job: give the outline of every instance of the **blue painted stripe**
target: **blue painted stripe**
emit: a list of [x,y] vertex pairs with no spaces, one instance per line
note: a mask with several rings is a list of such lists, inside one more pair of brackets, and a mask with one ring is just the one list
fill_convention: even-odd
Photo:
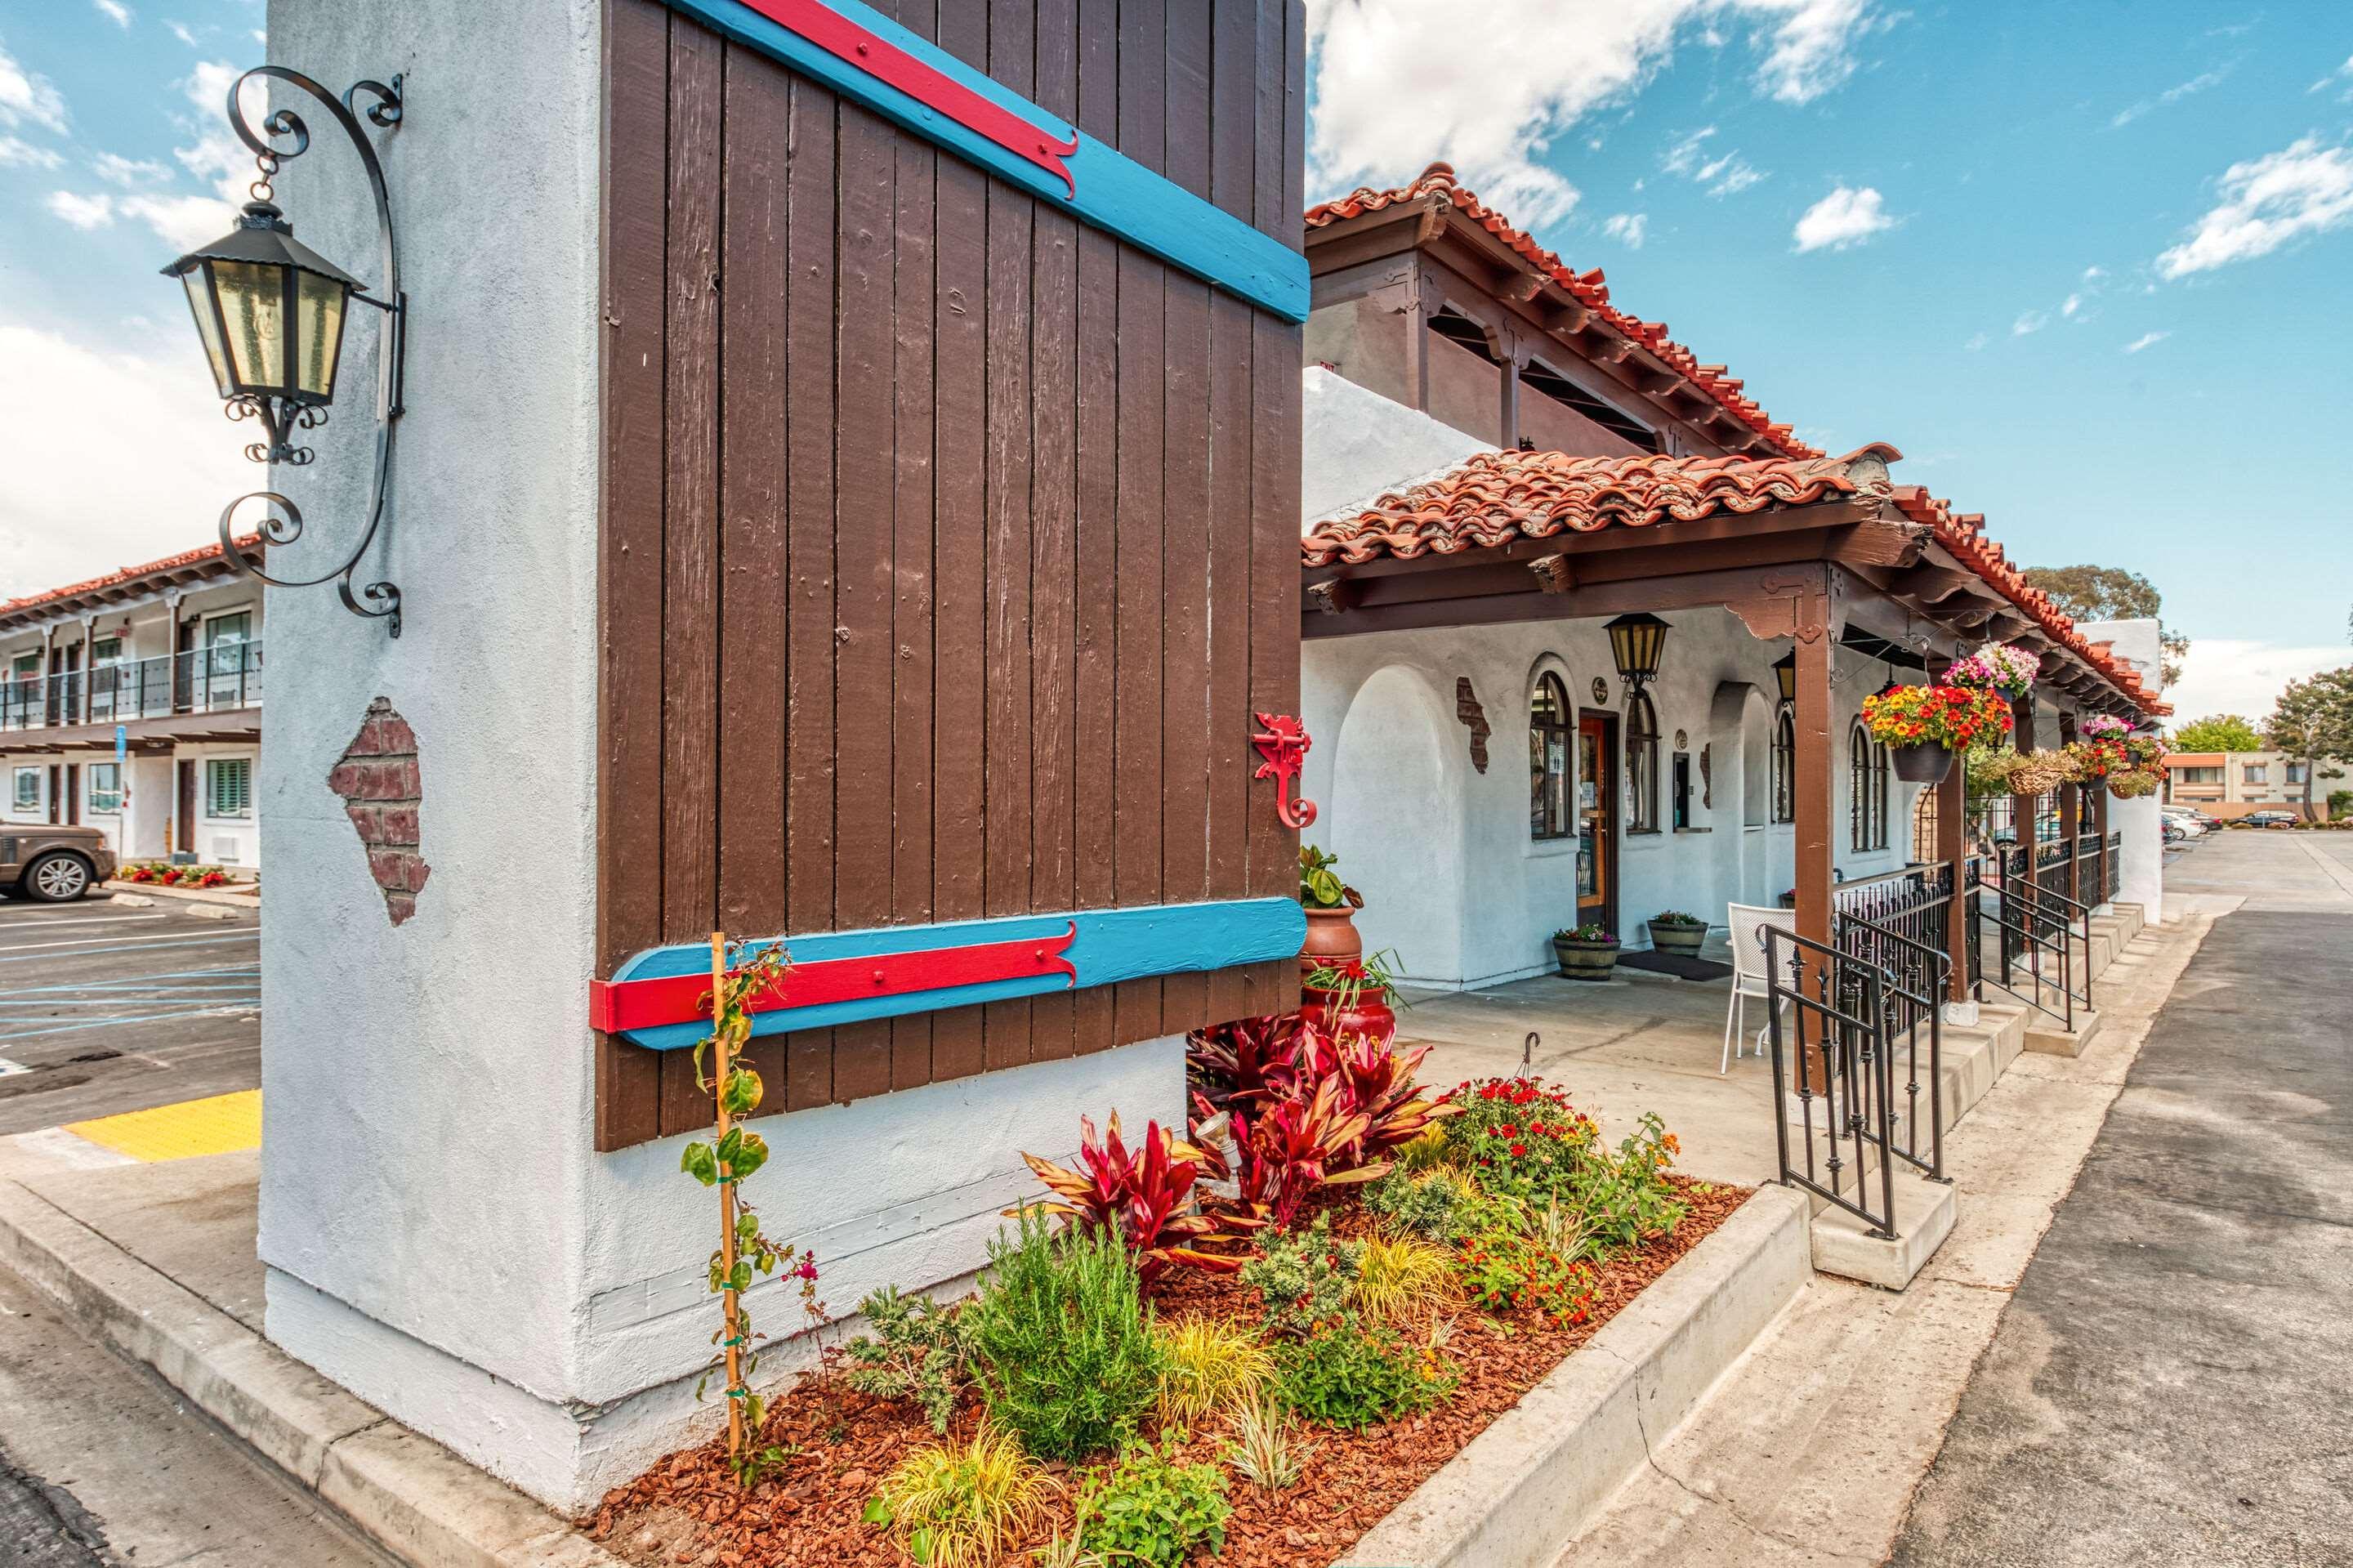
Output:
[[[1065,952],[1081,988],[1154,976],[1204,971],[1296,956],[1305,940],[1305,915],[1293,898],[1271,897],[989,919],[784,938],[792,958],[800,962],[929,951],[1007,941],[1059,938],[1075,924],[1076,932]],[[932,1012],[976,1003],[1046,994],[1071,988],[1068,977],[1045,975],[759,1013],[753,1022],[754,1036]],[[649,950],[628,960],[615,974],[616,981],[709,972],[708,946],[683,945]],[[689,1047],[707,1033],[707,1024],[688,1022],[629,1031],[625,1037],[638,1044],[664,1050]],[[754,951],[775,945],[772,940],[752,944]]]
[[0,1040],[12,1041],[66,1033],[84,1032],[89,1030],[151,1022],[185,1019],[201,1016],[227,1016],[233,1013],[252,1011],[245,1008],[216,1008],[198,1011],[180,1011],[100,1020],[44,1028],[0,1032]]
[[1076,184],[1075,197],[1050,173],[733,0],[667,0],[671,7],[693,16],[726,37],[772,57],[1007,181],[1238,296],[1289,321],[1304,322],[1310,302],[1309,268],[1303,254],[1134,161],[856,0],[824,0],[832,9],[974,91],[1064,141],[1077,137],[1079,150],[1064,158]]

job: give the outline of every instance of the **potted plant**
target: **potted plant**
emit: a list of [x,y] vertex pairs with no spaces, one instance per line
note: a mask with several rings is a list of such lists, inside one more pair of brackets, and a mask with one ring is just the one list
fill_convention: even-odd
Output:
[[1385,1043],[1394,1038],[1397,1022],[1392,1002],[1395,994],[1394,951],[1364,958],[1323,961],[1307,969],[1303,979],[1303,999],[1300,1013],[1302,1022],[1331,1036],[1365,1035]]
[[1299,849],[1300,900],[1307,917],[1307,932],[1300,960],[1303,973],[1324,962],[1360,960],[1364,951],[1360,936],[1353,925],[1353,912],[1364,906],[1362,896],[1356,889],[1343,883],[1333,870],[1335,856],[1304,842]]
[[2009,705],[1995,690],[1961,685],[1896,685],[1863,699],[1862,720],[1873,736],[1891,748],[1894,771],[1905,782],[1937,784],[1949,773],[1955,756],[1971,747],[2007,736],[2014,721]]
[[1704,946],[1709,927],[1707,922],[1698,916],[1680,911],[1667,911],[1652,917],[1647,923],[1654,949],[1660,952],[1695,957]]
[[2009,700],[2022,697],[2031,691],[2040,665],[2040,656],[2009,644],[1989,644],[1952,663],[1944,673],[1944,680],[1950,684],[1993,692]]
[[1619,938],[1606,927],[1594,922],[1556,931],[1552,939],[1561,976],[1595,982],[1609,980],[1613,972],[1620,946]]

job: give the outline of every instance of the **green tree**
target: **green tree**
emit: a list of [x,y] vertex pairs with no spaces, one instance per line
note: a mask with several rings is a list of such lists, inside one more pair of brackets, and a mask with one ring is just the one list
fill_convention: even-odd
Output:
[[2179,726],[2173,731],[2169,742],[2174,750],[2188,752],[2250,752],[2266,749],[2263,734],[2253,721],[2238,714],[2210,715]]
[[2323,762],[2353,763],[2353,665],[2318,673],[2306,681],[2289,681],[2266,724],[2265,733],[2271,747],[2308,762],[2304,773],[2303,813],[2307,821],[2313,819],[2314,780]]
[[2168,686],[2178,682],[2189,643],[2188,637],[2164,629],[2161,615],[2162,593],[2143,576],[2122,568],[2084,564],[2065,567],[2026,568],[2022,574],[2028,584],[2049,595],[2070,618],[2080,621],[2140,619],[2158,620],[2163,683]]

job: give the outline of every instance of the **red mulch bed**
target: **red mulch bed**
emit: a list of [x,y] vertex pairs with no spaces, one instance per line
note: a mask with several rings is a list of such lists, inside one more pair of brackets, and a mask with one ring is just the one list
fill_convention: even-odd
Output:
[[[749,1494],[728,1473],[723,1438],[675,1455],[606,1498],[589,1522],[590,1534],[634,1564],[713,1564],[720,1568],[902,1568],[907,1560],[882,1529],[863,1522],[862,1511],[871,1489],[904,1453],[934,1438],[913,1407],[855,1393],[830,1377],[811,1378],[777,1399],[760,1440],[800,1450]],[[1303,1428],[1315,1448],[1300,1486],[1271,1495],[1229,1474],[1231,1514],[1219,1563],[1240,1568],[1324,1568],[1740,1205],[1749,1190],[1670,1178],[1683,1189],[1689,1213],[1674,1233],[1616,1258],[1597,1273],[1594,1304],[1587,1321],[1559,1329],[1529,1313],[1496,1321],[1465,1311],[1446,1351],[1461,1378],[1454,1394],[1423,1415],[1359,1432]],[[1163,1281],[1152,1298],[1162,1316],[1256,1316],[1253,1295],[1225,1277],[1182,1271]],[[1332,1207],[1335,1230],[1358,1234],[1369,1227],[1352,1197]],[[1220,1430],[1193,1437],[1187,1458],[1215,1458],[1229,1439]],[[968,1394],[955,1421],[960,1435],[978,1420],[978,1403]]]

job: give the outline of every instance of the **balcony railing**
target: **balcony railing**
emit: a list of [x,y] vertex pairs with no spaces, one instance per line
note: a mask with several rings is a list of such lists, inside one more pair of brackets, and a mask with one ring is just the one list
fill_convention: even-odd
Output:
[[262,700],[263,642],[250,641],[75,671],[0,682],[0,732],[94,724],[107,724],[253,706]]

